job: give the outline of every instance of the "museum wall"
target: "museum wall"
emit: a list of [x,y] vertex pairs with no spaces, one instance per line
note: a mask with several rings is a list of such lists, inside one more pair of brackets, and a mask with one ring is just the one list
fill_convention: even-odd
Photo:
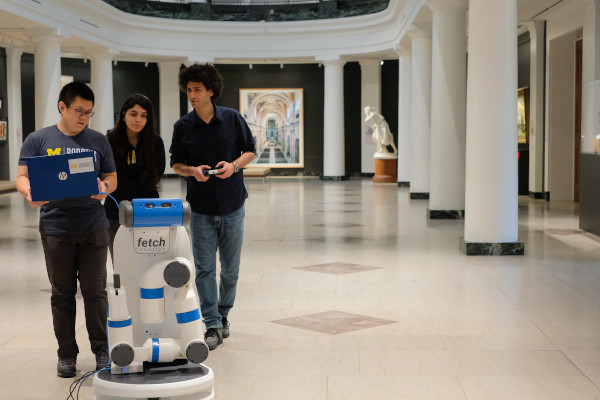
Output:
[[[224,77],[225,83],[224,93],[217,103],[221,105],[239,109],[239,88],[302,88],[304,96],[304,168],[281,168],[273,169],[273,174],[286,175],[321,175],[323,166],[324,68],[314,64],[288,64],[282,69],[279,64],[254,65],[251,70],[247,64],[239,65],[217,65]],[[359,62],[347,62],[344,68],[344,109],[346,175],[353,176],[360,175],[360,156],[362,116],[360,87],[361,75]],[[130,62],[118,62],[113,68],[113,78],[115,118],[126,96],[136,92],[146,94],[152,101],[159,120],[159,76],[158,65],[154,63]],[[398,105],[398,60],[386,60],[382,66],[381,72],[382,88],[382,113],[388,122],[397,141]],[[23,53],[21,60],[21,75],[23,122],[23,138],[35,130],[34,75],[34,55],[29,53]],[[73,76],[75,80],[90,82],[91,72],[91,62],[82,59],[62,58],[61,63],[61,71],[63,75]],[[8,143],[0,142],[0,179],[8,179]],[[0,85],[0,97],[6,97],[6,51],[0,47],[0,78],[4,84]],[[187,113],[187,100],[182,92],[181,114]],[[6,117],[6,106],[0,113],[0,118]],[[57,98],[47,99],[55,103]]]

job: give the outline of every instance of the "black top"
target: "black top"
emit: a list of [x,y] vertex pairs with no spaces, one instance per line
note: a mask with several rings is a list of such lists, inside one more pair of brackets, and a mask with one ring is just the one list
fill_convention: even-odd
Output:
[[[127,152],[128,156],[127,165],[123,168],[117,168],[117,177],[118,181],[117,188],[111,195],[119,203],[124,200],[131,200],[135,198],[158,198],[159,194],[157,188],[146,188],[141,186],[140,179],[142,166],[137,161],[136,147],[130,145]],[[163,140],[160,136],[155,136],[155,146],[156,168],[159,179],[163,175],[165,168],[165,152]],[[104,208],[108,219],[119,221],[117,204],[112,199],[107,197],[104,202]],[[120,182],[134,182],[131,185],[125,186]],[[126,176],[128,179],[121,179]]]
[[[208,124],[201,120],[194,111],[187,114],[177,121],[174,126],[172,145],[170,149],[171,157],[171,166],[177,163],[182,163],[188,166],[208,165],[213,169],[219,161],[233,162],[244,152],[256,152],[255,140],[245,120],[237,110],[219,106],[214,104],[214,116]],[[248,195],[243,180],[242,170],[226,179],[221,179],[213,175],[205,182],[200,182],[191,176],[187,178],[187,199],[193,211],[207,215],[227,215],[239,209],[243,204]]]

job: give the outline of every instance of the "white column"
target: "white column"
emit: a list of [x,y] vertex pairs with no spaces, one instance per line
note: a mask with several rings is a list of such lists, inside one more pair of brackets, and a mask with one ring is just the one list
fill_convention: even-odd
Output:
[[431,106],[431,169],[429,218],[444,219],[464,218],[465,188],[466,86],[466,20],[467,0],[430,0],[427,4],[433,12],[432,41],[432,83]]
[[468,254],[521,254],[524,249],[518,242],[517,138],[517,110],[516,106],[517,80],[517,0],[490,1],[486,0],[471,0],[469,5],[467,115],[465,236],[463,249]]
[[346,61],[340,60],[323,60],[324,69],[324,135],[323,174],[322,179],[327,179],[340,180],[346,178],[345,165],[344,132],[344,102],[343,79],[344,73],[343,68]]
[[181,61],[167,61],[158,64],[159,72],[159,93],[160,97],[159,104],[160,126],[160,135],[164,142],[166,155],[166,163],[165,174],[175,174],[170,165],[170,156],[169,149],[171,145],[173,132],[173,125],[180,117],[180,91],[178,83],[178,77]]
[[586,8],[583,32],[582,79],[582,131],[581,152],[593,152],[593,139],[600,134],[600,116],[597,111],[600,110],[600,0],[586,0]]
[[94,110],[95,114],[91,121],[91,128],[103,133],[113,128],[115,124],[115,113],[113,91],[113,64],[112,60],[115,54],[111,52],[96,54],[90,57],[91,61],[91,87],[94,92],[95,99]]
[[376,145],[371,139],[371,135],[366,133],[368,128],[364,121],[365,119],[364,110],[366,106],[371,106],[377,112],[381,113],[381,74],[380,70],[381,66],[380,60],[363,59],[359,61],[361,68],[361,161],[361,173],[375,173],[375,162],[374,155],[376,151]]
[[544,57],[545,35],[545,21],[536,21],[528,23],[528,27],[530,35],[530,61],[529,124],[529,192],[540,198],[543,196],[544,190],[543,184],[544,168],[544,78],[545,59]]
[[409,35],[412,40],[412,80],[411,91],[412,107],[411,132],[410,196],[414,199],[428,199],[430,187],[430,132],[431,110],[431,71],[432,41],[430,35],[420,30],[410,30]]
[[48,126],[55,124],[60,120],[60,114],[57,107],[57,102],[61,87],[61,51],[60,46],[65,37],[59,34],[58,30],[54,29],[40,28],[25,31],[25,34],[31,38],[34,43],[34,75],[35,97],[35,124],[36,130]]
[[411,82],[412,62],[411,51],[398,46],[395,50],[399,57],[399,82],[398,105],[398,143],[397,176],[398,186],[407,187],[410,185],[410,163],[411,157],[410,153],[411,141]]
[[8,108],[8,125],[9,163],[9,175],[11,181],[15,181],[17,176],[18,162],[20,152],[23,140],[22,125],[22,105],[21,82],[21,58],[23,51],[23,47],[11,47],[6,49],[7,57],[7,98],[4,106]]

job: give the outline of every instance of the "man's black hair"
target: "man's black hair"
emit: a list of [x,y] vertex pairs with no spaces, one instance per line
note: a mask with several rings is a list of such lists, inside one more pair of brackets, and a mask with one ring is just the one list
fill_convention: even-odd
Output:
[[74,81],[65,85],[61,90],[59,95],[58,102],[64,102],[67,107],[74,101],[76,97],[81,97],[82,99],[92,101],[92,105],[95,99],[94,94],[92,90],[86,83],[78,81]]
[[199,64],[195,63],[189,67],[180,70],[179,75],[179,85],[181,90],[185,92],[187,91],[187,86],[189,82],[195,82],[202,83],[207,90],[213,90],[212,100],[217,99],[220,95],[224,86],[223,81],[223,77],[215,66],[210,64]]

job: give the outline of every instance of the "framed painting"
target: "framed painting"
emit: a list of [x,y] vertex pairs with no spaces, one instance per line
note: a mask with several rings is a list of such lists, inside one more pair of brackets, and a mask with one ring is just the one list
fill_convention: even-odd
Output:
[[0,120],[0,141],[6,141],[8,138],[8,127],[7,120],[3,119],[4,120]]
[[518,118],[517,122],[518,130],[518,143],[526,144],[529,143],[529,87],[526,87],[518,89]]
[[303,88],[278,88],[276,89],[239,89],[240,105],[239,111],[245,119],[256,141],[257,155],[251,164],[274,168],[304,168],[303,101]]

